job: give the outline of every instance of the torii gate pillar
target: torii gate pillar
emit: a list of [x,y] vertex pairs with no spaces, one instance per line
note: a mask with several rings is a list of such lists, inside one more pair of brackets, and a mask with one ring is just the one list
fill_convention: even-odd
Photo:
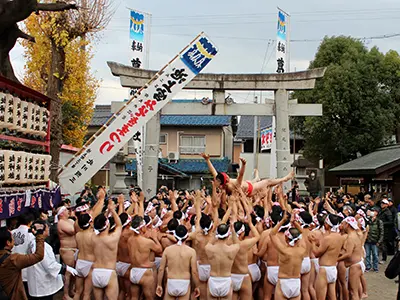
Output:
[[[277,171],[277,175],[279,179],[285,176],[289,173],[291,168],[290,163],[290,141],[289,118],[289,113],[288,94],[287,90],[283,89],[275,90],[275,105],[276,127],[276,149]],[[289,182],[284,185],[284,192],[288,192],[290,183]]]

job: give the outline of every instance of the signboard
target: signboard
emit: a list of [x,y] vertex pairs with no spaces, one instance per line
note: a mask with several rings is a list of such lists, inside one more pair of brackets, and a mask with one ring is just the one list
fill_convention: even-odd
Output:
[[[133,68],[148,68],[150,37],[150,31],[151,15],[149,14],[140,12],[136,10],[130,10],[130,48],[133,53],[133,57],[131,61]],[[141,188],[143,188],[143,161],[145,138],[145,127],[141,127],[134,139],[132,139],[136,157],[137,165],[137,185]],[[129,95],[134,95],[136,90],[131,90]]]
[[273,129],[272,127],[268,127],[261,130],[261,151],[268,150],[270,150],[272,146],[273,138]]
[[195,40],[186,47],[169,63],[163,68],[142,88],[116,113],[109,120],[84,146],[73,158],[71,161],[64,166],[59,175],[60,185],[71,194],[77,192],[81,184],[86,182],[106,163],[133,137],[138,135],[139,130],[171,100],[173,96],[179,92],[200,72],[204,69],[217,53],[218,50],[205,34],[201,33]]
[[288,25],[289,17],[286,13],[279,9],[278,12],[277,33],[276,50],[277,69],[276,72],[281,73],[289,72],[289,64],[287,52],[288,52]]

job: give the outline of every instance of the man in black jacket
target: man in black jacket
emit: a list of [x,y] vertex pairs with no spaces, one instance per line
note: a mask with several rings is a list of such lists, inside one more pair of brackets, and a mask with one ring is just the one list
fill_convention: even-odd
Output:
[[381,210],[378,216],[379,219],[383,222],[384,228],[384,238],[383,242],[381,246],[382,254],[382,263],[386,262],[388,253],[389,254],[393,254],[393,248],[394,238],[392,233],[394,229],[394,223],[392,214],[389,208],[389,202],[386,198],[381,201]]

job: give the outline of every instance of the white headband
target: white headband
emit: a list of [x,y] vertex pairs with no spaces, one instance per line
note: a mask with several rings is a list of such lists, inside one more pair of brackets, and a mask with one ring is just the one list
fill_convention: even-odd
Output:
[[216,236],[217,239],[224,239],[226,238],[231,234],[230,229],[225,233],[226,234],[221,235],[217,233]]
[[155,226],[154,224],[153,227],[153,228],[157,228],[161,226],[163,223],[163,222],[157,215],[158,221]]
[[182,245],[182,240],[184,240],[188,237],[188,233],[185,233],[187,234],[183,237],[180,237],[176,235],[176,232],[174,232],[174,237],[178,240],[177,245]]
[[333,225],[329,218],[329,215],[328,215],[325,220],[325,224],[326,222],[331,228],[331,232],[338,232],[340,231],[339,226],[340,228],[340,224],[336,225]]
[[90,208],[88,204],[84,204],[84,205],[79,206],[74,210],[77,212],[82,212],[88,210]]
[[359,229],[358,224],[355,218],[353,217],[347,217],[342,221],[345,222],[351,226],[354,230],[358,230]]
[[239,238],[239,235],[245,231],[245,226],[243,223],[242,226],[239,231],[236,232],[236,233]]
[[132,219],[131,216],[128,215],[128,217],[124,224],[122,224],[122,227],[124,227],[130,223]]
[[302,237],[301,233],[298,237],[294,238],[293,237],[290,232],[290,230],[288,230],[285,232],[285,236],[287,236],[290,241],[289,244],[290,246],[294,247],[296,242],[302,238]]
[[146,211],[145,209],[145,214],[148,214],[154,207],[152,202],[148,202],[150,203],[147,205]]
[[91,222],[93,221],[91,215],[90,218],[87,224],[86,224],[81,227],[85,228],[88,228],[89,227]]
[[204,235],[208,235],[209,231],[211,230],[213,226],[213,222],[211,220],[210,226],[207,228],[202,229],[204,233]]
[[134,231],[136,234],[140,234],[139,230],[144,227],[146,226],[146,224],[144,220],[143,220],[141,224],[136,228],[130,227],[130,230]]
[[100,234],[102,232],[107,228],[109,224],[109,220],[107,219],[106,218],[106,222],[105,224],[102,228],[97,230],[97,229],[94,230],[96,235]]
[[56,215],[55,218],[54,222],[57,223],[58,223],[59,219],[59,217],[63,212],[67,210],[68,209],[64,206],[62,206]]
[[280,231],[283,229],[289,229],[291,226],[290,221],[288,224],[284,225],[281,226],[279,230]]
[[130,201],[128,200],[127,199],[124,203],[124,209],[126,209],[130,207],[131,205]]
[[160,218],[162,219],[166,214],[168,211],[166,208],[163,208],[160,214]]

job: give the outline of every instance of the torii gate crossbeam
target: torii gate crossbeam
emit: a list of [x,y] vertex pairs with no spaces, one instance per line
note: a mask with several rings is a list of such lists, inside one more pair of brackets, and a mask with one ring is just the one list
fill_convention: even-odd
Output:
[[[171,102],[162,110],[160,114],[169,115],[250,115],[259,116],[276,115],[277,177],[284,177],[290,170],[290,151],[289,116],[322,116],[322,104],[299,104],[294,100],[288,100],[288,91],[314,89],[316,79],[323,78],[326,68],[319,68],[300,72],[276,74],[211,74],[203,73],[194,78],[184,89],[213,90],[213,100],[209,103],[181,103]],[[159,118],[154,117],[147,123],[143,181],[146,185],[147,196],[152,197],[151,193],[156,191],[157,185],[157,173],[145,171],[153,165],[158,164],[159,135],[160,129]],[[146,85],[156,72],[148,70],[138,69],[112,62],[108,62],[112,75],[120,77],[122,87],[140,88]],[[264,91],[269,90],[275,91],[275,104],[252,104],[226,103],[225,94],[227,90],[247,90],[251,91],[256,90]],[[286,185],[284,189],[286,193],[290,187]]]

